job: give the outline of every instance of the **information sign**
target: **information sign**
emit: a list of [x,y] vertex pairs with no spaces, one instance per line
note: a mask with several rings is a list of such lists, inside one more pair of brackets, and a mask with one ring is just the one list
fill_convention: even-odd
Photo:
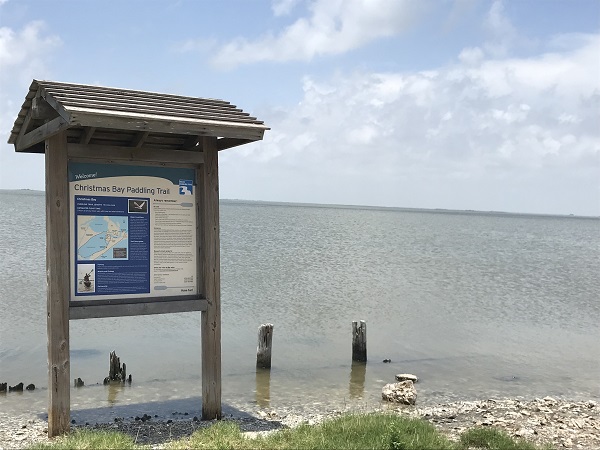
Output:
[[68,167],[71,241],[71,301],[160,297],[178,297],[198,294],[197,269],[195,170],[191,168],[70,162]]

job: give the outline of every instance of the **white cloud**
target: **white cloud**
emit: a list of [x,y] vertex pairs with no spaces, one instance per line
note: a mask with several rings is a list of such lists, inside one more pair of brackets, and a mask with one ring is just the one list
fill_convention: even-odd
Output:
[[496,0],[492,5],[485,20],[485,24],[492,34],[498,37],[507,38],[513,38],[516,34],[516,30],[508,18],[504,14],[504,6],[502,1]]
[[478,47],[468,48],[463,49],[459,55],[459,60],[466,64],[473,65],[479,63],[483,59],[484,55],[483,51]]
[[[280,34],[269,33],[255,40],[239,38],[224,45],[212,60],[213,65],[224,68],[231,68],[239,65],[267,61],[281,61],[300,60],[307,61],[322,55],[340,54],[362,46],[376,39],[397,34],[408,28],[422,9],[425,2],[416,2],[408,0],[315,0],[309,5],[310,16],[300,18],[286,28]],[[292,7],[293,2],[280,1],[274,7],[277,14],[282,14]]]
[[517,40],[517,31],[509,20],[504,14],[504,7],[502,1],[496,0],[492,5],[484,23],[484,24],[491,36],[491,38],[484,46],[488,53],[496,57],[505,57],[509,50]]
[[46,52],[55,48],[60,44],[60,39],[55,36],[42,36],[44,29],[44,23],[40,21],[34,21],[26,25],[22,30],[17,32],[11,28],[5,27],[0,27],[0,75],[3,81],[8,77],[14,79],[15,76],[21,76],[28,75],[37,70],[41,70]]
[[[312,184],[326,186],[332,172],[336,174],[336,186],[329,187],[338,195],[332,201],[340,202],[359,182],[382,187],[382,193],[372,188],[373,198],[357,198],[348,202],[380,203],[409,206],[460,207],[460,202],[454,205],[433,203],[444,196],[432,191],[430,201],[413,194],[414,186],[432,186],[442,183],[469,183],[473,186],[511,182],[511,189],[543,178],[545,173],[561,172],[579,183],[587,183],[588,191],[579,193],[580,211],[598,214],[598,175],[600,171],[600,131],[597,124],[600,98],[600,35],[590,35],[579,41],[579,47],[529,58],[482,59],[475,67],[468,61],[426,72],[380,73],[358,73],[348,76],[339,75],[328,81],[305,78],[303,100],[292,110],[258,114],[272,127],[263,143],[248,147],[240,165],[261,161],[258,166],[269,167],[272,174],[302,166]],[[231,157],[225,152],[225,164],[236,164],[239,152]],[[535,211],[540,205],[532,203],[521,210]],[[485,204],[476,204],[475,209],[486,208]],[[500,204],[496,209],[512,209]]]
[[36,155],[15,154],[12,146],[6,144],[8,137],[32,79],[45,79],[48,74],[48,59],[61,44],[61,40],[57,36],[46,33],[44,23],[40,21],[35,21],[27,24],[23,29],[17,30],[7,27],[0,27],[0,95],[0,175],[0,188],[13,187],[31,187],[35,189],[42,189],[44,185],[44,179],[36,180],[32,183],[24,174],[33,173],[32,167],[38,168],[37,173],[43,173],[43,159]]
[[282,16],[290,14],[294,8],[301,0],[274,0],[272,3],[272,9],[275,16]]
[[485,53],[494,58],[502,58],[506,57],[514,51],[532,50],[540,46],[538,41],[532,40],[520,33],[505,14],[504,3],[502,0],[495,0],[492,5],[483,23],[485,29],[488,33],[488,40],[482,46]]
[[195,52],[200,52],[204,53],[212,50],[217,44],[217,40],[210,38],[205,39],[189,39],[185,41],[174,46],[173,50],[180,53]]

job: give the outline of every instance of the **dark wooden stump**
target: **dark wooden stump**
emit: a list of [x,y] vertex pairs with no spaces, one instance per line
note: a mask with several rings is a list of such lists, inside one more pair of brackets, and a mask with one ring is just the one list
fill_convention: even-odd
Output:
[[121,366],[120,360],[115,351],[110,353],[109,360],[109,376],[104,379],[104,385],[114,381],[125,382],[126,380],[131,384],[131,375],[129,375],[129,379],[127,378],[126,369],[126,365],[124,362]]
[[267,369],[271,368],[271,359],[273,324],[263,324],[259,327],[258,334],[257,361],[256,368],[262,368]]
[[352,333],[353,337],[352,344],[352,361],[361,362],[367,362],[367,346],[366,325],[365,321],[361,320],[359,326],[359,323],[355,321],[352,322]]
[[24,384],[21,382],[14,386],[9,386],[9,392],[22,392],[24,387]]

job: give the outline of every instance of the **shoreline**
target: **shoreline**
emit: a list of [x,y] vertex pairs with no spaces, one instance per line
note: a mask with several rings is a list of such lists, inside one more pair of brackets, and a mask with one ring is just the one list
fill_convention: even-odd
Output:
[[[305,408],[300,414],[292,409],[280,408],[251,411],[243,411],[244,415],[224,415],[223,420],[233,421],[239,424],[241,430],[253,436],[306,423],[312,425],[349,413],[387,412],[427,420],[445,435],[454,440],[467,429],[475,427],[495,427],[516,438],[521,438],[536,444],[548,444],[560,449],[583,449],[600,448],[600,404],[594,400],[574,401],[545,397],[535,399],[511,398],[450,402],[427,406],[401,406],[389,404],[367,405],[342,409],[315,409],[308,413]],[[71,430],[82,429],[118,431],[130,435],[139,444],[149,445],[153,448],[163,448],[167,442],[187,437],[200,428],[210,426],[215,421],[201,421],[187,413],[173,413],[173,419],[151,417],[145,421],[128,418],[115,418],[114,422],[106,422],[95,424],[73,424]],[[49,442],[47,435],[47,422],[31,415],[23,415],[12,417],[0,416],[0,450],[26,447],[36,443]]]

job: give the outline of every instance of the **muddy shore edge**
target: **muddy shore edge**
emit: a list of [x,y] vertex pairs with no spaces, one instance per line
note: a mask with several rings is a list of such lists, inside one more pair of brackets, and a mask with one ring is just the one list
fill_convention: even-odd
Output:
[[[475,427],[492,427],[500,429],[517,438],[521,438],[537,444],[550,444],[559,449],[600,449],[600,404],[595,400],[575,401],[545,397],[527,400],[518,398],[451,402],[428,406],[403,406],[394,408],[384,405],[376,405],[372,407],[307,411],[299,413],[292,410],[274,409],[251,411],[245,417],[225,416],[223,420],[234,421],[250,436],[283,428],[293,427],[303,423],[317,424],[345,413],[360,413],[381,411],[422,418],[430,422],[450,439],[455,439],[467,429]],[[176,413],[171,419],[158,418],[151,416],[132,418],[115,418],[112,423],[72,424],[72,430],[81,428],[118,431],[130,435],[139,444],[149,445],[153,448],[163,448],[167,442],[189,436],[197,429],[212,425],[212,421],[204,422],[184,413]],[[25,448],[35,443],[49,441],[47,434],[47,422],[36,417],[24,415],[11,417],[0,414],[0,450]]]

